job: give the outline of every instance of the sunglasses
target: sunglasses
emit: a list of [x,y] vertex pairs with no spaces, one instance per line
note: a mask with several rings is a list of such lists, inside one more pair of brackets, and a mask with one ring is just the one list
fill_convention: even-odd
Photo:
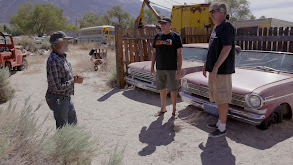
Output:
[[213,9],[209,11],[211,14],[215,13],[215,11],[220,11],[220,9],[218,7],[217,9]]
[[166,22],[160,22],[160,25],[166,25],[168,23]]

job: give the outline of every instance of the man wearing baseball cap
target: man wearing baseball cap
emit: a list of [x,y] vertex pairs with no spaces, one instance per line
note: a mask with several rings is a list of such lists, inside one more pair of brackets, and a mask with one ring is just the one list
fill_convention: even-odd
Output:
[[71,64],[67,61],[65,52],[69,51],[68,50],[68,44],[69,46],[68,40],[73,38],[68,36],[62,31],[58,31],[51,34],[50,40],[52,51],[48,58],[46,67],[47,71],[47,75],[48,87],[46,95],[46,101],[49,107],[54,113],[54,117],[56,121],[56,129],[60,128],[66,124],[76,124],[77,122],[76,112],[70,95],[74,95],[74,83],[82,83],[83,77],[78,75],[74,76],[72,71]]
[[172,22],[170,18],[164,17],[159,21],[161,28],[162,32],[156,34],[153,45],[153,52],[151,60],[152,61],[151,66],[151,75],[154,75],[154,65],[156,62],[156,88],[160,91],[161,107],[160,111],[155,116],[160,116],[166,112],[166,102],[167,88],[170,92],[172,105],[173,105],[172,118],[175,119],[177,115],[176,114],[176,101],[178,85],[178,81],[181,77],[182,57],[182,43],[180,35],[175,32],[171,31],[171,24]]

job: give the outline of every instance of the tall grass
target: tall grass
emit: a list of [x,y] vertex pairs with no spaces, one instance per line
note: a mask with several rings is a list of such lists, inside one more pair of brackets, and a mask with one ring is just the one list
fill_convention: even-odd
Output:
[[[76,125],[67,125],[57,130],[52,136],[50,128],[44,130],[42,126],[46,123],[47,117],[43,121],[39,121],[35,113],[41,106],[40,104],[35,108],[29,104],[29,98],[27,98],[24,105],[19,112],[16,105],[10,102],[6,108],[0,107],[0,164],[14,164],[37,165],[41,164],[46,165],[58,164],[63,165],[79,164],[86,165],[90,164],[93,158],[99,155],[99,148],[97,139],[82,126]],[[109,165],[121,165],[123,160],[124,151],[117,151],[117,147],[116,147],[113,154],[111,154],[109,159],[106,163]]]
[[0,103],[3,102],[5,102],[9,100],[14,97],[15,90],[11,87],[9,79],[9,71],[4,68],[0,69]]

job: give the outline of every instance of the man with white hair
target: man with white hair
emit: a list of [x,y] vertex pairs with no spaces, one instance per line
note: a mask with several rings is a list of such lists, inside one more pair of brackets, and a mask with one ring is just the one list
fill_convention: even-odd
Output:
[[225,3],[221,2],[215,2],[210,5],[209,9],[211,16],[215,23],[215,26],[211,35],[209,43],[209,48],[205,65],[203,69],[203,74],[206,78],[206,71],[210,72],[209,73],[208,81],[209,91],[209,97],[211,102],[215,102],[218,107],[219,118],[217,123],[213,124],[209,124],[207,127],[217,129],[208,135],[211,137],[218,137],[226,135],[226,124],[228,112],[228,105],[232,99],[232,79],[231,75],[235,72],[235,29],[231,23],[226,19],[227,13],[227,8]]
[[57,129],[67,124],[76,124],[77,122],[76,112],[70,95],[74,95],[74,83],[82,83],[83,77],[78,75],[74,76],[72,71],[71,64],[67,61],[65,52],[69,51],[68,50],[68,44],[69,46],[68,40],[73,38],[68,36],[62,31],[57,31],[52,34],[50,38],[51,47],[53,50],[48,58],[46,67],[47,71],[47,75],[48,87],[46,95],[46,100],[49,107],[54,113],[54,117],[56,121],[56,127]]

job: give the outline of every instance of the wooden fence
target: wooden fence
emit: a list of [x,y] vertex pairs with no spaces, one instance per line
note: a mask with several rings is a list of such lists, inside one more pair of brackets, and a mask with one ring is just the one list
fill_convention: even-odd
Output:
[[243,28],[237,29],[236,36],[236,44],[240,46],[243,50],[257,50],[272,51],[293,52],[293,27],[285,27],[287,28],[279,27],[273,27],[269,28]]
[[[127,70],[127,65],[134,62],[147,61],[151,59],[152,50],[152,46],[154,37],[159,30],[153,29],[144,29],[143,32],[138,30],[128,29],[123,29],[118,24],[115,28],[116,55],[116,59],[117,81],[119,87],[122,88],[125,86],[124,76]],[[257,50],[278,51],[293,52],[293,27],[289,28],[281,28],[247,28],[237,29],[236,34],[236,44],[240,46],[244,50]],[[181,36],[183,44],[192,43],[205,43],[209,42],[209,38],[211,33],[212,28],[207,28],[202,32],[197,28],[182,28],[181,31]],[[174,28],[173,31],[177,31]]]

